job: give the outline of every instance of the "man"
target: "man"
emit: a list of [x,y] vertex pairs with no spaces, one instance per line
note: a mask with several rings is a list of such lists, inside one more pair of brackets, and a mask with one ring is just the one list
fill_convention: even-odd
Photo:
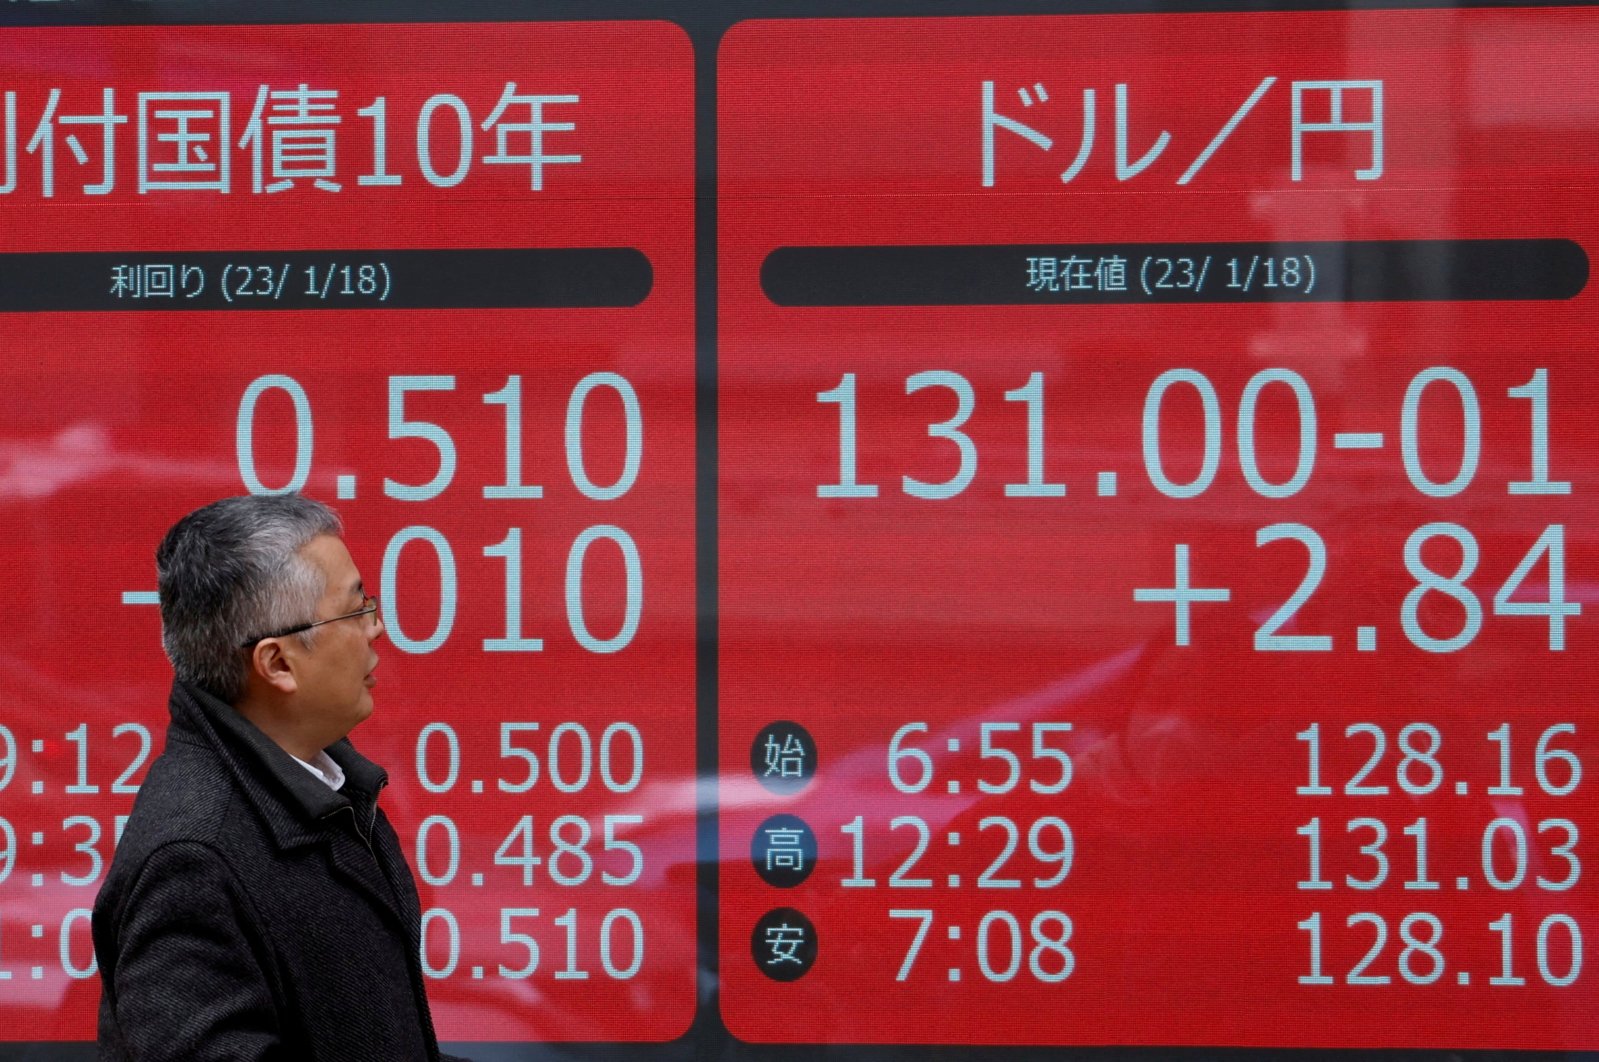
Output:
[[169,531],[156,552],[163,645],[175,671],[166,748],[148,772],[94,909],[93,934],[104,989],[98,1021],[101,1058],[116,1060],[439,1060],[420,967],[418,896],[395,833],[376,802],[388,776],[353,749],[345,735],[370,715],[381,621],[328,507],[297,495],[227,498],[188,514]]

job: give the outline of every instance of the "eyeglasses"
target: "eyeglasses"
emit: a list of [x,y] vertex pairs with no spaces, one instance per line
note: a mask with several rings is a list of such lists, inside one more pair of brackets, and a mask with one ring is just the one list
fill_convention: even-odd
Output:
[[278,638],[300,633],[323,625],[353,618],[370,616],[375,613],[378,607],[378,598],[374,595],[364,595],[362,606],[358,609],[348,613],[326,619],[301,624],[259,636],[241,643],[241,648],[250,648],[267,638]]

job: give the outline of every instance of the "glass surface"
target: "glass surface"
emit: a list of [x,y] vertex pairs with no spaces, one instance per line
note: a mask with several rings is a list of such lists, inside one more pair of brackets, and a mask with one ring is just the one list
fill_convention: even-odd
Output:
[[87,915],[168,719],[152,551],[178,516],[221,495],[301,489],[335,506],[386,629],[373,714],[352,739],[392,777],[384,796],[423,899],[422,965],[441,1041],[473,1059],[1064,1058],[1488,1057],[1598,1051],[1593,718],[1599,308],[1589,284],[1599,233],[1599,15],[1592,6],[1253,11],[807,0],[764,12],[711,0],[451,4],[379,0],[353,12],[291,1],[273,10],[167,0],[129,8],[83,0],[8,0],[0,18],[0,563],[13,633],[0,657],[0,1058],[89,1059],[100,992]]
[[[1594,912],[1582,854],[1595,824],[1580,773],[1593,757],[1584,557],[1594,551],[1593,306],[1585,249],[1599,233],[1592,158],[1594,13],[1568,9],[751,22],[734,28],[719,52],[721,969],[724,1019],[747,1041],[1570,1049],[1595,1046],[1584,990]],[[773,812],[799,818],[816,837],[818,865],[804,883],[775,889],[745,855]],[[775,720],[806,732],[820,765],[802,787],[765,795],[728,769],[757,745],[792,774]],[[794,939],[818,942],[812,967],[800,974]]]
[[[0,978],[7,1036],[92,1039],[97,996],[86,913],[143,770],[162,746],[170,672],[159,651],[153,548],[181,514],[220,495],[302,489],[340,509],[351,554],[382,605],[376,715],[352,737],[393,779],[383,798],[417,876],[423,908],[423,970],[442,1037],[493,1041],[672,1040],[689,1026],[695,1009],[696,909],[693,789],[694,759],[693,55],[682,31],[661,21],[575,24],[106,27],[9,30],[5,104],[27,143],[55,136],[53,172],[23,144],[7,204],[6,277],[55,269],[61,310],[6,315],[7,580],[30,606],[2,682],[6,875],[0,883]],[[116,667],[86,667],[85,646],[114,646]],[[114,116],[103,126],[66,124],[103,107]],[[55,98],[53,133],[34,132]]]

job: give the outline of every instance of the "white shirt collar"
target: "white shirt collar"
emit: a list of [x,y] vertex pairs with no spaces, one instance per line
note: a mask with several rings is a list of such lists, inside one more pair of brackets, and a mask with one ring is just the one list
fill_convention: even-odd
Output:
[[314,761],[309,762],[290,756],[298,763],[331,789],[335,791],[339,790],[345,782],[345,775],[340,766],[324,751],[320,751]]

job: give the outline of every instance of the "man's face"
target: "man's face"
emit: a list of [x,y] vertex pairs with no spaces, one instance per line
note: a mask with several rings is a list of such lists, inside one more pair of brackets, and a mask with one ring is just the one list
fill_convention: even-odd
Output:
[[[343,737],[373,712],[372,690],[378,659],[374,644],[383,629],[377,614],[342,619],[316,627],[313,647],[307,650],[295,643],[297,685],[296,710],[307,724],[313,724],[328,745]],[[314,537],[299,553],[323,574],[326,586],[312,618],[319,620],[345,615],[361,608],[366,592],[359,573],[343,541],[328,534]]]

